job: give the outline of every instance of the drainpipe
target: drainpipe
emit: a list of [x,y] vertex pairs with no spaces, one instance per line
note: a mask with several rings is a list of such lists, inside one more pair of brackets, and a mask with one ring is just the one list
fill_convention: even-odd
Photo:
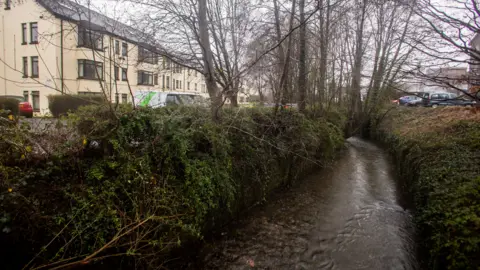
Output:
[[61,75],[60,73],[61,85],[61,92],[62,96],[64,93],[64,34],[63,23],[63,19],[60,20],[61,23],[60,28],[61,35],[60,48],[61,46],[60,55],[60,69]]
[[[109,68],[110,72],[109,76],[109,80],[110,96],[111,96],[113,91],[112,84],[112,49],[112,36],[109,36]],[[117,92],[115,91],[114,98],[115,102],[117,97]],[[115,79],[114,77],[113,79]]]
[[[2,36],[3,42],[3,57],[2,57],[6,62],[5,53],[6,55],[5,40],[5,29],[4,16],[2,16],[2,32],[3,38]],[[7,82],[6,77],[7,79],[6,72],[6,63],[3,63],[4,69],[4,76],[3,81],[4,79],[4,87],[5,95],[7,95]]]

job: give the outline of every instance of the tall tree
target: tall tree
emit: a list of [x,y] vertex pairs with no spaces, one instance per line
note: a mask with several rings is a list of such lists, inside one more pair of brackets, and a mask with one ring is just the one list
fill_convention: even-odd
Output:
[[300,25],[299,36],[299,62],[298,85],[298,93],[299,91],[298,100],[298,107],[301,112],[304,112],[306,107],[306,101],[307,85],[308,85],[307,81],[306,56],[307,58],[306,35],[307,25],[305,21],[305,0],[299,0]]

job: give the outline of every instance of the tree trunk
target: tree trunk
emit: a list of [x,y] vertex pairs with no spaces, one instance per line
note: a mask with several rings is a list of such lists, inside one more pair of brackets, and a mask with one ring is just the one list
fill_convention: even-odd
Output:
[[212,115],[213,119],[218,119],[219,116],[218,113],[222,105],[222,96],[220,92],[214,76],[213,57],[212,51],[211,51],[209,35],[207,17],[207,0],[198,0],[198,21],[200,45],[202,49],[203,62],[204,66],[204,74],[206,82],[206,86],[211,100],[211,107]]
[[362,0],[363,3],[361,9],[360,20],[358,23],[356,33],[356,40],[355,51],[354,66],[352,71],[351,94],[351,101],[350,114],[349,133],[354,133],[354,124],[359,122],[362,105],[361,102],[361,73],[362,69],[363,47],[363,37],[365,21],[366,14],[367,0]]
[[306,34],[305,11],[304,13],[305,5],[305,0],[300,0],[299,3],[300,20],[301,28],[300,26],[299,43],[299,62],[298,85],[298,89],[299,93],[298,100],[298,107],[301,112],[304,112],[306,108],[307,79],[306,64],[306,56],[307,52],[306,43]]

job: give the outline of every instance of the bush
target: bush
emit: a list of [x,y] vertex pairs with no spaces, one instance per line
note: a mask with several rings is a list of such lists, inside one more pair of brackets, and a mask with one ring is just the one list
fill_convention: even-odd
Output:
[[203,236],[210,231],[221,227],[243,210],[257,202],[264,200],[273,189],[292,183],[321,161],[328,161],[343,144],[342,130],[323,118],[309,118],[293,110],[280,111],[277,115],[270,109],[226,109],[220,122],[212,122],[209,109],[186,107],[134,110],[126,109],[116,117],[110,116],[107,107],[85,106],[69,117],[70,123],[78,128],[78,135],[69,140],[54,142],[62,147],[41,158],[35,155],[41,150],[29,141],[24,142],[25,147],[8,154],[19,158],[0,165],[0,173],[9,170],[13,172],[0,182],[0,223],[3,260],[2,264],[13,269],[21,268],[34,257],[29,267],[58,263],[74,262],[76,257],[92,255],[78,264],[94,263],[97,258],[114,256],[110,263],[113,269],[119,269],[118,262],[126,269],[140,264],[147,268],[156,268],[168,259],[169,252]]
[[57,117],[65,115],[69,112],[75,112],[79,107],[84,106],[95,104],[101,104],[106,102],[104,96],[84,95],[48,95],[49,105],[49,109],[53,116]]
[[372,135],[388,146],[394,155],[404,184],[412,196],[413,203],[415,207],[415,220],[423,238],[421,250],[427,251],[428,263],[427,269],[480,269],[480,169],[479,165],[480,149],[480,115],[473,109],[455,108],[433,109],[418,108],[420,109],[395,109],[386,114],[385,118],[375,124]]
[[0,96],[0,111],[9,111],[8,113],[4,112],[7,114],[18,115],[19,111],[19,105],[20,101],[16,99],[13,98],[3,97]]

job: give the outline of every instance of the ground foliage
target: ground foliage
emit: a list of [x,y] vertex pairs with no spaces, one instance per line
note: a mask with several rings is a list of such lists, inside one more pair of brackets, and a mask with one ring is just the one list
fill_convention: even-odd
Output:
[[396,158],[402,181],[412,196],[416,214],[415,216],[421,235],[425,238],[420,247],[422,251],[426,251],[428,259],[428,269],[480,269],[480,118],[480,112],[474,108],[446,108],[440,109],[418,108],[407,109],[391,108],[380,113],[372,124],[371,131],[373,137],[386,144]]
[[2,264],[8,268],[36,267],[52,269],[68,266],[107,264],[116,269],[157,268],[170,258],[171,251],[202,238],[206,233],[226,223],[247,207],[264,200],[274,188],[291,184],[313,167],[321,165],[331,159],[336,151],[343,147],[342,125],[345,121],[339,112],[325,113],[323,117],[306,116],[293,110],[279,110],[276,114],[272,108],[225,110],[220,121],[212,121],[208,109],[187,107],[133,110],[122,107],[114,116],[110,108],[91,106],[81,108],[61,122],[56,128],[43,133],[32,132],[28,127],[3,118],[0,135],[0,235]]

